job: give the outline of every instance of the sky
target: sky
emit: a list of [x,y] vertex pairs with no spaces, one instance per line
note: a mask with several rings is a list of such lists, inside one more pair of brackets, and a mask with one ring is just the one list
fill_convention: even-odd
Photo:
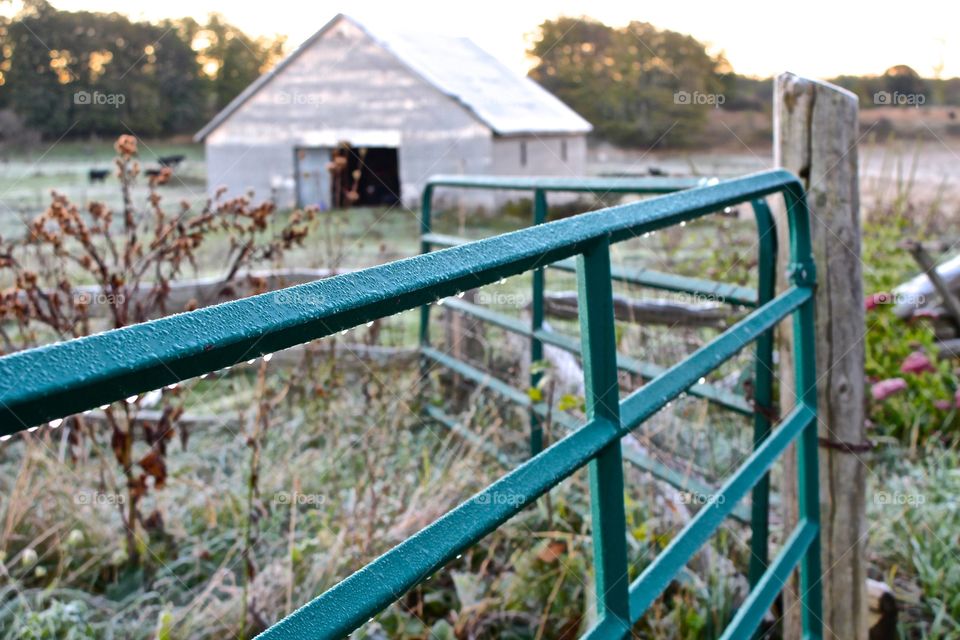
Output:
[[[202,21],[210,12],[218,12],[251,35],[286,34],[290,49],[301,42],[337,13],[345,13],[374,26],[383,24],[397,30],[446,33],[468,37],[515,70],[525,72],[531,65],[525,54],[529,37],[543,20],[560,16],[589,16],[611,25],[622,25],[632,20],[651,22],[658,27],[687,33],[706,43],[712,53],[723,51],[737,73],[765,77],[787,70],[812,77],[827,78],[843,74],[879,74],[895,64],[907,64],[926,77],[960,77],[960,0],[895,1],[809,0],[796,3],[755,0],[664,0],[644,3],[625,0],[492,0],[476,3],[407,0],[301,1],[288,0],[215,2],[210,0],[166,0],[162,2],[129,0],[51,0],[61,10],[116,11],[138,19],[192,16]],[[14,5],[0,3],[0,12],[9,13]]]

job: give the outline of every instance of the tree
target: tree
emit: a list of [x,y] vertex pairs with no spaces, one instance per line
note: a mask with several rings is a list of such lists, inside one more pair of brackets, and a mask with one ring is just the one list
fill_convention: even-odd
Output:
[[892,94],[897,93],[904,95],[924,95],[928,92],[927,82],[913,69],[907,65],[896,65],[886,70],[883,76],[884,85],[886,90]]
[[210,84],[210,109],[215,113],[223,108],[260,75],[275,64],[281,58],[285,38],[280,36],[271,39],[263,38],[253,39],[228,23],[219,14],[211,14],[206,25],[202,26],[189,18],[182,21],[184,35],[195,51],[204,76]]
[[214,14],[205,28],[188,18],[155,23],[135,22],[118,13],[60,12],[44,0],[27,0],[22,11],[12,20],[0,22],[0,82],[0,108],[10,107],[30,126],[49,138],[134,133],[139,136],[160,136],[195,131],[277,59],[282,49],[283,39],[252,39]]
[[579,19],[563,17],[540,24],[538,37],[528,52],[537,61],[529,76],[567,103],[593,124],[597,136],[619,145],[631,147],[688,143],[703,126],[708,109],[721,106],[725,100],[721,75],[731,70],[722,55],[711,56],[700,42],[690,36],[667,30],[661,30],[648,23],[633,22],[622,28],[613,28],[588,18]]

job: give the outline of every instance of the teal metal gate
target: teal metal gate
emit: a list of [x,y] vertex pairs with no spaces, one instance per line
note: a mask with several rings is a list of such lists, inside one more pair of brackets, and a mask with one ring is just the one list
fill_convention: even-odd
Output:
[[[771,171],[643,201],[614,207],[352,273],[0,358],[0,436],[12,433],[325,336],[508,277],[574,258],[578,281],[582,355],[587,389],[587,422],[431,524],[264,632],[262,638],[339,638],[349,634],[578,469],[590,466],[598,619],[585,638],[622,638],[751,489],[763,483],[772,464],[792,442],[797,441],[800,520],[772,562],[764,562],[751,590],[722,637],[745,638],[755,630],[794,567],[800,566],[804,637],[821,638],[821,610],[813,298],[815,278],[805,197],[800,183],[786,171]],[[755,310],[698,351],[621,400],[617,382],[610,245],[746,202],[754,203],[771,194],[783,194],[791,239],[791,287],[767,301],[761,290]],[[755,450],[642,574],[628,585],[620,439],[750,343],[766,341],[777,322],[792,314],[795,336],[797,405],[774,429],[758,431]],[[761,264],[761,285],[772,277],[773,263]]]

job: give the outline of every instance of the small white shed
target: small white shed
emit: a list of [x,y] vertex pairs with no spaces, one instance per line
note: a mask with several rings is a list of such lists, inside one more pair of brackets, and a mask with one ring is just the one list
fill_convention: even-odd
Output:
[[[335,206],[346,188],[353,189],[360,204],[416,204],[426,178],[436,173],[519,175],[584,175],[587,137],[591,124],[530,79],[515,73],[467,39],[437,35],[375,33],[348,16],[338,15],[275,67],[252,83],[194,137],[205,144],[209,191],[225,186],[234,195],[253,189],[258,198],[273,198],[279,206],[310,205]],[[338,154],[344,167],[338,179],[327,167]],[[474,204],[490,204],[489,195],[474,193],[469,197]]]

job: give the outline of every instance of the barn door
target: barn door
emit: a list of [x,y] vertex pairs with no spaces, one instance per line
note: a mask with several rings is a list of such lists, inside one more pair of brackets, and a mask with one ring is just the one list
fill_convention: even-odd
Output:
[[301,207],[313,205],[323,210],[331,209],[330,194],[331,196],[330,176],[328,165],[331,160],[331,149],[327,147],[297,147],[295,151],[297,206]]

